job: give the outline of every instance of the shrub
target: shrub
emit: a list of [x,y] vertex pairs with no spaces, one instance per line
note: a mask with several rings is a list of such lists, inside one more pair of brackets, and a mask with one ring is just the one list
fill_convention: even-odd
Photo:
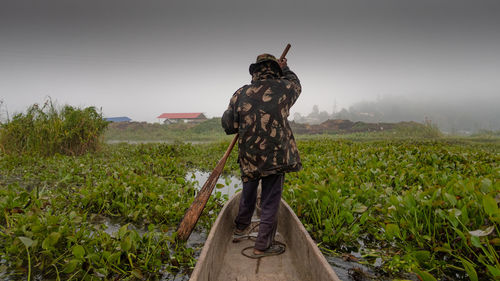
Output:
[[49,99],[41,108],[38,104],[34,104],[28,108],[26,113],[19,113],[5,123],[0,125],[0,149],[7,154],[22,154],[29,153],[47,156],[57,153],[68,155],[81,155],[88,151],[94,151],[98,148],[102,141],[101,136],[107,126],[108,122],[104,120],[101,113],[97,111],[95,107],[89,107],[82,109],[66,105],[59,110],[55,106]]

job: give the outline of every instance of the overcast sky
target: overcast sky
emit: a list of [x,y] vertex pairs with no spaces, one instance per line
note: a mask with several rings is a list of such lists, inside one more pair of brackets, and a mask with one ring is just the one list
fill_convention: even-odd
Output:
[[95,106],[101,109],[106,117],[127,116],[138,121],[152,121],[163,112],[202,112],[210,117],[221,116],[235,90],[250,81],[248,67],[260,53],[268,52],[279,56],[287,42],[293,44],[288,56],[289,65],[301,79],[304,91],[291,112],[309,113],[314,105],[331,113],[336,104],[338,110],[359,101],[390,95],[410,97],[414,99],[458,99],[472,97],[489,102],[500,102],[500,1],[458,0],[274,1],[192,1],[110,0],[12,1],[0,0],[0,101],[10,114],[23,111],[32,103],[42,103],[49,96],[60,105]]

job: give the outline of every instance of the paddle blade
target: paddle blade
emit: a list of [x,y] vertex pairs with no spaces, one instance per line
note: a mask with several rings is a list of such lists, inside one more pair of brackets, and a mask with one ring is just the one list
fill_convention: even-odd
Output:
[[193,202],[189,208],[186,212],[177,230],[177,240],[184,241],[188,239],[198,220],[206,204],[209,199],[212,192],[222,172],[227,159],[236,142],[238,138],[238,134],[237,133],[224,155],[217,164],[214,170],[198,193]]
[[195,198],[195,199],[185,214],[177,230],[177,239],[184,241],[188,239],[198,220],[210,196],[212,191],[216,184],[221,172],[214,170],[204,185]]

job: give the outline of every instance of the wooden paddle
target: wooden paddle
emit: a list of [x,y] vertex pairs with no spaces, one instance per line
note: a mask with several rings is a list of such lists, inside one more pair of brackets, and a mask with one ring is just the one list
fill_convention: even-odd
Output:
[[[177,232],[177,240],[184,241],[188,239],[202,212],[216,184],[218,179],[221,174],[227,160],[234,146],[238,139],[238,134],[236,134],[222,158],[221,158],[205,183],[198,193],[193,202],[189,208],[186,212],[181,222],[178,227]],[[291,46],[288,43],[280,58],[280,61],[284,59],[287,53]]]
[[177,239],[184,241],[188,239],[202,212],[212,192],[223,169],[227,159],[229,157],[230,153],[238,139],[238,134],[236,134],[222,158],[220,159],[215,168],[203,186],[198,193],[193,202],[189,208],[186,212],[177,230]]

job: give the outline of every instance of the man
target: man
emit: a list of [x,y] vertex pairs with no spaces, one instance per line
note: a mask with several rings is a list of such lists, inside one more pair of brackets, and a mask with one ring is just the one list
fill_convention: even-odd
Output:
[[238,214],[235,220],[236,226],[234,237],[238,238],[244,235],[250,223],[255,207],[258,186],[260,180],[262,186],[261,199],[261,218],[258,235],[254,246],[253,257],[259,257],[279,254],[284,251],[284,246],[273,242],[277,227],[277,213],[279,208],[285,173],[299,171],[302,167],[297,146],[287,119],[290,109],[301,93],[301,86],[297,75],[288,68],[286,59],[279,61],[273,56],[269,54],[262,54],[257,57],[256,62],[250,65],[249,70],[252,77],[251,84],[243,86],[233,94],[229,105],[222,118],[222,126],[227,134],[239,133],[238,143],[239,151],[238,157],[243,185],[243,190]]

